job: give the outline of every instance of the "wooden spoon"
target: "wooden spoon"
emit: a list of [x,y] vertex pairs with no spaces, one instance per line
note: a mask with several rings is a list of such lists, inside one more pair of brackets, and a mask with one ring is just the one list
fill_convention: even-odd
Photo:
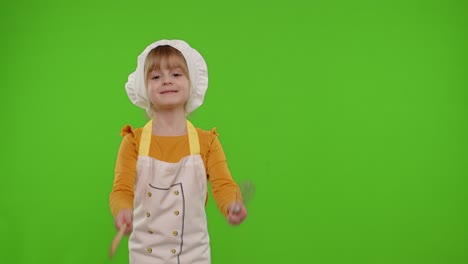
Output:
[[111,258],[113,257],[120,242],[126,230],[127,226],[125,223],[124,225],[122,225],[119,231],[113,239],[112,242],[110,249],[109,256]]

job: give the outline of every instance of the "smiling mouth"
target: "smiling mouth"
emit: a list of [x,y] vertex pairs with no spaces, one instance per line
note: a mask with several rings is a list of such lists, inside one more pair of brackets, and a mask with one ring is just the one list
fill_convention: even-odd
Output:
[[175,90],[166,90],[168,91],[164,91],[159,94],[167,94],[176,93],[179,91]]

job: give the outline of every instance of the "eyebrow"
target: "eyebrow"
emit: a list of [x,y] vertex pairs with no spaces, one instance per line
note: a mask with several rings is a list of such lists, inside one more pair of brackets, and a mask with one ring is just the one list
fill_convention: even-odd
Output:
[[[175,66],[177,67],[173,67],[167,68],[167,67],[163,69],[174,70],[179,70],[183,71],[183,68],[179,66]],[[160,68],[158,69],[153,69],[148,72],[154,72],[159,71],[162,69]]]

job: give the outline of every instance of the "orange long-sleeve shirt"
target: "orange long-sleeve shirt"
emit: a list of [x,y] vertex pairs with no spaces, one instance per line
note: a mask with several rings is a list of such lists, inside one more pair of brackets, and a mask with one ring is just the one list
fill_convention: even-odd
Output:
[[[200,154],[203,160],[211,187],[213,196],[220,211],[226,216],[228,213],[228,206],[231,202],[235,201],[238,188],[232,178],[228,168],[224,152],[215,129],[208,131],[197,128],[200,146]],[[134,129],[127,124],[122,130],[121,135],[124,136],[119,149],[115,168],[115,176],[112,191],[110,194],[110,208],[114,217],[121,209],[128,208],[133,209],[134,187],[136,172],[136,165],[141,135],[143,128]],[[183,158],[190,155],[188,136],[160,136],[152,135],[149,154],[152,158],[171,163],[179,162]]]

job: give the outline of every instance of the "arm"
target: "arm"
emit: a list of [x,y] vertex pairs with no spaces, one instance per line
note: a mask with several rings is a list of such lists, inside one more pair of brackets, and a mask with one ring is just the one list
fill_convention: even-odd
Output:
[[133,206],[134,190],[134,186],[136,171],[137,150],[135,145],[133,132],[129,126],[127,126],[122,130],[123,139],[120,146],[116,162],[115,171],[115,176],[112,190],[109,201],[112,214],[115,218],[115,224],[118,230],[123,223],[129,224],[129,230],[131,230],[131,221]]
[[[213,196],[219,209],[223,215],[227,218],[228,222],[235,225],[239,224],[243,221],[247,214],[245,207],[242,204],[242,198],[238,186],[232,178],[227,163],[224,151],[218,138],[216,132],[213,131],[213,136],[210,143],[207,155],[207,168],[208,178],[210,182]],[[240,210],[234,214],[233,210],[236,204],[236,197],[239,202]]]

